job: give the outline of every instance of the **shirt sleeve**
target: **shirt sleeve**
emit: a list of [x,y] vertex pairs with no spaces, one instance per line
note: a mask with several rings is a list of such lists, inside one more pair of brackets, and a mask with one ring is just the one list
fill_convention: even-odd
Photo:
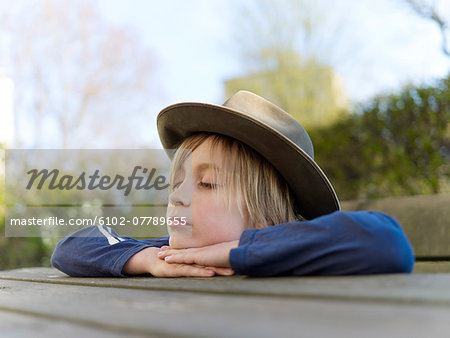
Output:
[[168,237],[164,237],[156,239],[138,240],[127,237],[120,237],[112,228],[105,226],[93,226],[84,228],[59,241],[51,257],[51,263],[54,267],[71,276],[86,277],[100,277],[115,276],[126,277],[127,275],[122,273],[122,269],[126,262],[136,253],[147,247],[160,247],[164,245],[169,245]]
[[414,265],[414,256],[412,248],[399,223],[392,217],[383,213],[363,211],[353,212],[345,212],[339,211],[307,221],[301,221],[277,225],[261,229],[248,229],[242,234],[237,248],[230,250],[230,266],[238,274],[257,276],[296,275],[340,275],[390,273],[410,273]]

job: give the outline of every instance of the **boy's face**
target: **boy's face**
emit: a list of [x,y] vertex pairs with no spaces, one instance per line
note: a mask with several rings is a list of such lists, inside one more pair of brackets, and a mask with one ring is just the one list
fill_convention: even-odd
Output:
[[207,140],[197,147],[185,161],[181,170],[175,176],[173,192],[169,195],[169,207],[167,211],[167,217],[186,217],[187,225],[167,226],[170,238],[170,246],[174,248],[180,248],[201,247],[227,241],[237,240],[245,228],[246,220],[239,211],[237,201],[233,198],[228,209],[226,202],[227,189],[215,190],[222,182],[213,181],[214,177],[212,167],[216,167],[221,171],[222,153],[219,145],[213,159],[210,154],[211,141]]

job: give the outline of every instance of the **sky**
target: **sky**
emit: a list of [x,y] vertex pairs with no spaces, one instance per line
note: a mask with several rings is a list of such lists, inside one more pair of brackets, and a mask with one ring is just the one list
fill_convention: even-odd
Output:
[[[135,30],[146,44],[154,51],[159,61],[159,68],[164,79],[168,99],[173,101],[186,100],[203,100],[220,104],[223,100],[223,80],[244,74],[237,53],[233,51],[232,30],[232,16],[240,1],[233,0],[196,0],[184,1],[180,0],[162,1],[130,0],[125,2],[118,0],[102,0],[100,4],[101,12],[107,20],[117,24],[126,25]],[[339,41],[345,40],[346,56],[355,67],[346,66],[345,71],[336,67],[339,74],[343,79],[350,97],[355,100],[362,100],[410,81],[420,81],[445,75],[450,69],[450,58],[446,58],[440,50],[441,36],[436,25],[419,17],[414,13],[400,0],[319,0],[320,5],[338,18],[346,22],[345,38],[340,37]],[[446,17],[450,17],[450,1],[440,1],[442,9],[447,13]]]
[[230,9],[224,1],[207,1],[203,0],[183,1],[148,1],[142,0],[127,2],[102,0],[100,4],[101,12],[105,18],[117,24],[127,25],[138,33],[140,37],[153,51],[157,59],[158,75],[162,79],[167,98],[171,102],[190,100],[205,100],[210,102],[219,103],[223,98],[222,82],[229,77],[238,73],[238,67],[226,45],[230,43],[228,33],[230,28],[227,19],[227,13]]
[[[100,0],[100,10],[105,19],[114,24],[126,26],[137,34],[156,56],[158,77],[164,94],[160,101],[151,103],[149,109],[155,114],[166,105],[183,101],[196,101],[220,104],[224,101],[224,81],[233,77],[245,75],[246,70],[239,58],[239,53],[233,39],[233,18],[240,3],[236,0],[182,0],[160,1],[132,0]],[[343,81],[347,95],[354,102],[363,102],[378,94],[397,90],[407,83],[422,84],[444,76],[450,71],[450,59],[441,52],[441,36],[437,25],[418,16],[401,0],[315,0],[330,20],[329,29],[326,24],[321,33],[327,36],[323,40],[339,44],[341,58],[329,61]],[[450,18],[450,1],[434,1],[446,18]],[[339,36],[333,36],[333,24],[340,20],[342,28],[338,31]]]
[[[237,33],[236,14],[244,3],[251,1],[227,0],[126,0],[98,0],[101,15],[109,24],[125,27],[136,35],[144,45],[152,51],[155,64],[155,78],[162,94],[148,100],[148,121],[154,121],[158,112],[167,105],[184,101],[195,101],[221,104],[225,101],[224,92],[224,80],[246,75],[248,71],[248,64],[243,63],[234,37]],[[406,0],[315,0],[320,15],[325,18],[318,33],[323,48],[317,51],[319,59],[333,67],[342,81],[348,97],[352,102],[365,102],[375,95],[397,91],[406,84],[411,83],[418,85],[446,76],[450,70],[450,59],[441,52],[441,35],[435,24],[418,16],[405,4]],[[159,144],[155,123],[146,124],[139,131],[142,137],[141,146]],[[450,0],[423,0],[436,4],[444,17],[450,20]],[[278,4],[286,0],[273,0]]]

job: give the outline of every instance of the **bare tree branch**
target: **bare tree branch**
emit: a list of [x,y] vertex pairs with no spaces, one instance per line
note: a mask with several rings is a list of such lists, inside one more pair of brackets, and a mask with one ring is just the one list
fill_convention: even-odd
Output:
[[[93,1],[85,0],[74,1],[62,0],[41,0],[39,1],[19,1],[4,12],[0,24],[0,32],[10,37],[11,42],[6,49],[0,51],[0,63],[6,66],[15,85],[15,113],[22,123],[19,127],[34,131],[34,146],[38,147],[50,142],[49,137],[59,137],[56,146],[67,147],[94,147],[102,141],[117,147],[120,141],[128,140],[137,134],[132,131],[139,124],[138,119],[143,118],[144,108],[150,98],[154,97],[153,58],[150,52],[129,29],[111,26],[103,21]],[[122,137],[113,137],[115,132]]]
[[440,30],[442,38],[441,48],[444,54],[448,57],[450,57],[450,48],[448,45],[447,35],[448,25],[447,21],[438,13],[436,8],[419,0],[405,0],[406,3],[419,15],[424,18],[432,21],[436,23]]

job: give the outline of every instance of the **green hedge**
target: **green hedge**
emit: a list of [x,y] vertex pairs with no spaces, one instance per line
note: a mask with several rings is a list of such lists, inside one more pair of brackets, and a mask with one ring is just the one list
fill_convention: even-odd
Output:
[[354,113],[329,126],[309,131],[315,147],[316,160],[329,177],[335,187],[340,198],[344,200],[363,198],[378,198],[382,197],[449,192],[450,162],[450,76],[437,82],[435,86],[427,87],[407,87],[398,94],[377,97]]

